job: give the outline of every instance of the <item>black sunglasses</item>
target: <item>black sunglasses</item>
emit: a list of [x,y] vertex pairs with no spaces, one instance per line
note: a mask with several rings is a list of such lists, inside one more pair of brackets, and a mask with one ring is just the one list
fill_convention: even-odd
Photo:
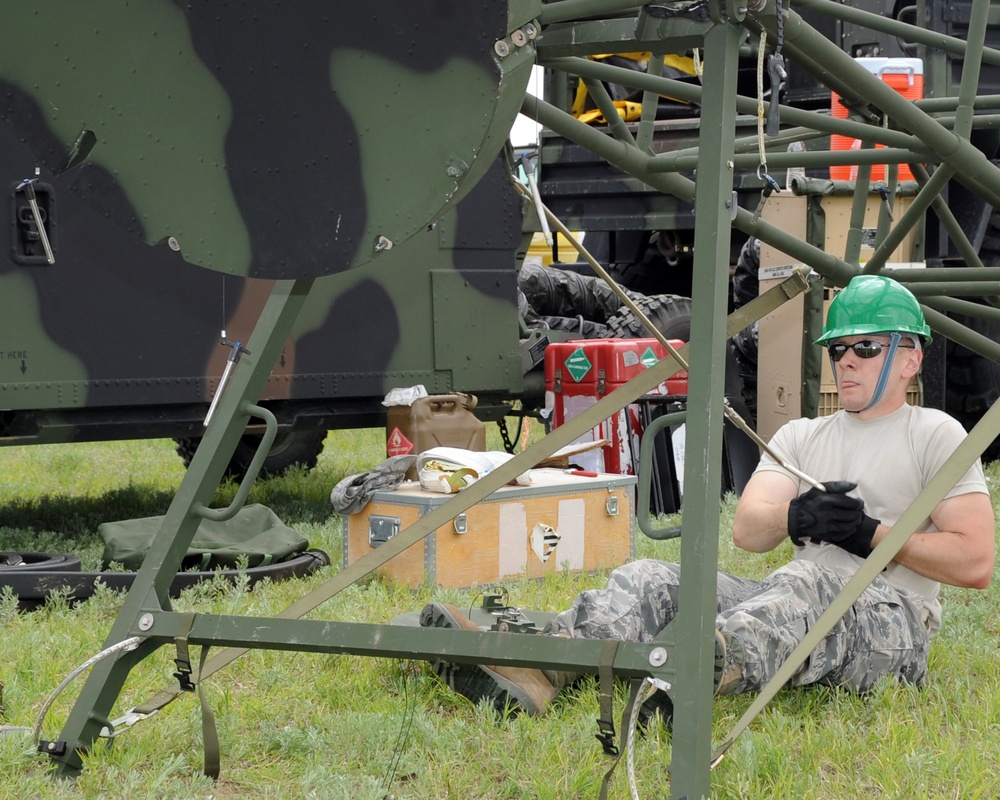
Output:
[[[867,340],[863,340],[852,344],[838,343],[830,344],[827,348],[831,358],[835,362],[839,362],[850,348],[858,357],[864,359],[869,359],[878,356],[882,351],[890,346],[888,343]],[[902,349],[914,349],[913,344],[903,344],[901,343],[896,346]]]

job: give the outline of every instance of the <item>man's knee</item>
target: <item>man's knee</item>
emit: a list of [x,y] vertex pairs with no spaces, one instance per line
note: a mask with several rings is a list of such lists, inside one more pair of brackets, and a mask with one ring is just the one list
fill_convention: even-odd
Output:
[[652,586],[679,585],[680,577],[680,568],[677,564],[650,559],[642,559],[629,562],[613,570],[608,580],[608,587],[632,587],[636,592],[644,593]]

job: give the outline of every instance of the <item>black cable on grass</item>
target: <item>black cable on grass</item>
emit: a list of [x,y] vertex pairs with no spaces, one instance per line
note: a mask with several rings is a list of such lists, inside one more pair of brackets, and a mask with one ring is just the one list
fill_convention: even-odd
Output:
[[395,796],[390,793],[390,789],[395,779],[401,757],[406,748],[413,720],[415,704],[415,693],[411,694],[408,690],[407,673],[407,661],[399,661],[404,701],[404,713],[401,728],[397,737],[385,782],[383,800],[395,800]]
[[[502,587],[497,589],[492,590],[491,593],[499,596],[502,606],[509,607],[510,598],[508,589]],[[484,597],[485,592],[479,591],[473,598],[470,604],[467,616],[471,619],[474,607],[476,608],[480,598]]]

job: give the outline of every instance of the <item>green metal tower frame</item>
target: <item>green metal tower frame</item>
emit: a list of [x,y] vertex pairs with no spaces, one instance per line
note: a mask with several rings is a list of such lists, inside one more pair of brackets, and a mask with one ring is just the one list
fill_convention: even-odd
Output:
[[[809,286],[801,272],[725,320],[730,227],[749,233],[802,261],[828,281],[842,285],[861,270],[858,263],[836,258],[737,207],[733,191],[734,170],[757,166],[756,142],[736,138],[736,114],[757,112],[752,100],[736,96],[736,65],[749,37],[777,36],[777,21],[771,5],[749,9],[737,0],[706,0],[707,16],[658,13],[663,8],[684,12],[689,4],[645,5],[628,0],[564,0],[537,5],[537,63],[596,82],[609,78],[642,90],[651,101],[660,93],[704,101],[699,147],[658,155],[649,147],[655,102],[649,102],[635,131],[616,123],[604,134],[538,98],[526,97],[521,110],[548,128],[592,150],[640,181],[693,205],[697,217],[690,370],[682,559],[685,565],[680,616],[654,644],[621,643],[611,666],[620,677],[657,677],[677,688],[670,798],[709,797],[711,767],[753,716],[746,717],[718,751],[712,745],[712,672],[724,394],[722,365],[727,338]],[[239,511],[274,433],[274,419],[255,403],[314,279],[279,280],[225,392],[150,551],[106,640],[109,647],[133,639],[135,646],[95,665],[51,753],[59,775],[74,776],[82,769],[82,755],[111,724],[111,711],[133,667],[160,647],[177,644],[180,679],[191,687],[251,648],[431,659],[445,655],[453,661],[598,672],[604,659],[602,642],[298,619],[302,615],[385,562],[662,381],[681,366],[667,358],[480,481],[273,619],[174,612],[168,597],[169,584],[202,519],[226,519]],[[771,167],[859,164],[858,196],[867,195],[866,164],[913,163],[922,186],[895,233],[885,235],[864,270],[877,272],[895,247],[896,237],[916,225],[947,179],[955,176],[993,205],[1000,205],[1000,170],[968,141],[975,126],[996,121],[986,114],[1000,99],[975,97],[980,63],[1000,64],[1000,55],[979,41],[943,43],[964,53],[965,69],[959,97],[912,104],[898,96],[787,8],[782,19],[785,54],[828,79],[840,95],[881,111],[899,125],[894,129],[787,108],[779,110],[787,128],[772,141]],[[993,408],[880,547],[812,634],[819,636],[898,549],[926,513],[947,490],[952,473],[968,466],[1000,431],[999,413]],[[997,295],[995,272],[983,269],[964,235],[960,237],[970,265],[928,282],[925,274],[902,276],[919,285],[931,327],[972,350],[1000,362],[1000,345],[947,318],[941,311],[956,308],[955,295],[973,286],[983,295]],[[586,60],[588,53],[648,50],[659,55],[696,47],[703,51],[706,68],[701,88]],[[229,509],[207,507],[250,417],[261,417],[269,430],[254,465]],[[879,151],[784,153],[788,140],[837,133],[887,145]],[[226,648],[196,670],[182,657],[188,645]],[[971,31],[986,29],[989,0],[973,0]],[[848,17],[854,10],[826,0],[801,0],[801,5]],[[882,29],[916,38],[914,27],[880,18]],[[765,689],[751,710],[754,714],[777,690],[778,683]],[[790,670],[809,653],[807,639],[786,665]],[[697,167],[697,182],[681,174]],[[976,308],[996,320],[1000,311]]]

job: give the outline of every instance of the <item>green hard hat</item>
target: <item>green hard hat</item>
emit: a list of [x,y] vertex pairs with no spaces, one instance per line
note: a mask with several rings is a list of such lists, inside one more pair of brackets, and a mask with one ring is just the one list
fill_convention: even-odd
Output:
[[896,281],[881,275],[860,275],[854,277],[834,298],[829,307],[826,322],[822,334],[814,343],[818,345],[839,337],[868,334],[898,332],[920,336],[926,344],[932,340],[931,332],[919,303],[911,292]]

